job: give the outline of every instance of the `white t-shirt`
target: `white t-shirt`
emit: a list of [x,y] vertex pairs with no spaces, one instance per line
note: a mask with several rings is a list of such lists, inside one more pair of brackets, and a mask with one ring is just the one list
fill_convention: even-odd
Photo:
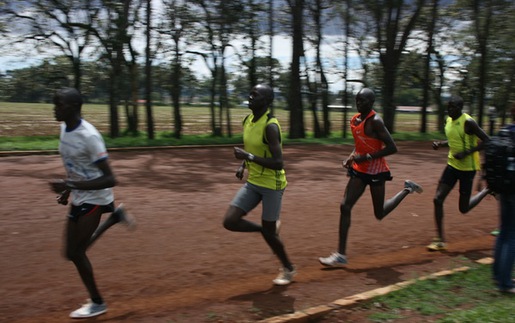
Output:
[[[61,124],[61,129],[59,149],[69,180],[74,181],[85,181],[94,179],[102,176],[102,171],[94,164],[100,161],[107,159],[108,155],[102,136],[94,126],[82,118],[80,123],[75,129],[67,130],[65,122]],[[97,205],[106,205],[114,201],[114,196],[111,188],[96,190],[72,190],[72,204],[77,206],[86,203]]]

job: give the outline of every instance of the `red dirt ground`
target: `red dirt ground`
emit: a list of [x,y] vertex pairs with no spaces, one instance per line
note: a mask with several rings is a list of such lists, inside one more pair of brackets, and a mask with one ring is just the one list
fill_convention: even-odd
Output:
[[[123,202],[138,221],[137,230],[129,231],[121,225],[112,228],[89,252],[99,287],[109,306],[109,312],[90,321],[104,322],[251,322],[331,302],[340,298],[459,265],[462,256],[474,259],[490,255],[494,239],[488,234],[497,224],[497,202],[490,196],[467,215],[461,215],[457,208],[457,189],[453,190],[446,202],[446,227],[450,250],[446,253],[429,253],[424,248],[434,235],[432,200],[438,179],[446,163],[446,151],[432,151],[431,144],[398,142],[399,153],[388,158],[394,179],[387,184],[387,198],[403,188],[404,179],[413,179],[424,187],[425,193],[408,196],[399,207],[380,223],[374,219],[368,190],[354,208],[348,255],[350,264],[344,269],[325,269],[316,261],[319,256],[326,256],[336,249],[340,202],[347,180],[340,161],[351,152],[352,146],[286,146],[284,150],[289,185],[284,196],[281,235],[292,261],[297,265],[299,274],[290,286],[274,288],[272,281],[280,265],[259,234],[233,233],[223,229],[221,221],[229,202],[241,184],[234,175],[238,162],[233,157],[231,147],[167,149],[149,151],[111,152],[111,164],[120,182],[115,191],[118,204]],[[2,237],[0,252],[0,322],[69,322],[68,314],[88,297],[73,265],[61,257],[62,237],[67,209],[57,204],[47,184],[48,179],[63,178],[63,168],[58,155],[28,155],[0,157],[0,187],[3,196],[0,206],[0,233]],[[259,209],[248,215],[249,219],[259,220]]]

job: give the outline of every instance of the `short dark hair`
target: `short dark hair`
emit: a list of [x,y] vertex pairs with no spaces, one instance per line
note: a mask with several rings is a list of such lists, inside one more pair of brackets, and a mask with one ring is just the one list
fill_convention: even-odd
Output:
[[450,104],[454,105],[458,107],[463,108],[464,102],[462,97],[458,95],[452,95],[448,102]]
[[59,102],[61,102],[67,104],[80,111],[81,108],[83,103],[82,96],[80,92],[76,89],[67,87],[57,90],[54,95],[54,103]]
[[266,97],[267,98],[267,102],[269,105],[272,104],[275,95],[273,90],[269,85],[265,84],[259,84],[255,86],[257,87],[255,88],[259,88]]

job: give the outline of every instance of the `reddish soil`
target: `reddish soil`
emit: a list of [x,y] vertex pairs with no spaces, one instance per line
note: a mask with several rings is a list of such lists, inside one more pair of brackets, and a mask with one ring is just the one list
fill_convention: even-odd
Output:
[[[285,287],[274,287],[272,281],[280,265],[259,234],[233,233],[223,229],[221,221],[229,202],[241,184],[234,175],[238,163],[233,157],[231,147],[147,150],[143,151],[111,151],[111,164],[120,182],[115,191],[118,203],[123,202],[138,221],[138,228],[132,232],[120,225],[114,227],[92,247],[89,253],[100,289],[109,306],[108,313],[90,321],[100,322],[251,322],[331,302],[337,299],[444,269],[460,266],[460,258],[476,259],[491,255],[493,239],[488,233],[497,226],[497,202],[490,196],[467,215],[460,215],[457,206],[457,189],[453,190],[446,202],[445,224],[449,246],[447,253],[429,253],[424,248],[434,235],[432,200],[438,179],[446,163],[446,151],[433,151],[430,144],[399,142],[399,153],[388,158],[394,179],[387,184],[387,198],[403,188],[404,179],[413,179],[425,188],[423,195],[409,195],[397,209],[381,222],[374,219],[369,195],[367,191],[354,208],[348,255],[350,264],[343,269],[325,269],[316,258],[327,255],[336,249],[340,202],[347,179],[340,162],[352,150],[351,146],[285,146],[285,160],[289,185],[284,196],[281,235],[292,261],[297,265],[299,273],[294,283]],[[69,322],[68,314],[87,298],[87,294],[72,264],[61,257],[62,237],[67,209],[57,204],[47,184],[48,180],[63,177],[63,168],[57,154],[0,157],[0,189],[3,193],[0,209],[0,233],[2,237],[0,252],[0,322]],[[247,217],[259,221],[259,209]]]

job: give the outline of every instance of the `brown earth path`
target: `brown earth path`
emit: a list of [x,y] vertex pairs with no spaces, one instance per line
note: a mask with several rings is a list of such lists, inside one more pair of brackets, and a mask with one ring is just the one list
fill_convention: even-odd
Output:
[[[99,287],[109,306],[108,314],[85,321],[106,322],[251,322],[331,302],[340,298],[459,265],[463,258],[476,259],[491,255],[493,240],[489,233],[497,224],[497,202],[490,196],[467,215],[461,215],[457,208],[457,188],[451,193],[445,205],[446,215],[445,223],[449,245],[448,253],[429,253],[424,248],[434,235],[432,200],[438,179],[446,163],[446,151],[432,151],[430,143],[398,142],[399,153],[387,158],[395,180],[387,184],[387,198],[403,188],[404,179],[412,179],[424,186],[425,192],[408,196],[396,210],[380,223],[373,218],[369,192],[365,193],[354,209],[348,254],[350,265],[341,269],[324,269],[316,259],[334,251],[337,240],[339,205],[347,179],[340,162],[352,150],[351,146],[294,145],[285,147],[286,170],[289,182],[283,203],[281,236],[299,272],[294,283],[285,287],[273,287],[271,280],[276,276],[279,265],[259,234],[230,233],[222,228],[221,220],[229,202],[242,183],[233,176],[238,163],[233,157],[231,147],[175,149],[150,151],[111,152],[110,161],[120,183],[115,189],[116,202],[125,204],[138,221],[138,229],[132,232],[121,226],[113,227],[89,252]],[[0,157],[0,187],[3,197],[0,204],[0,295],[0,322],[69,322],[68,314],[88,297],[72,264],[62,259],[61,250],[66,208],[57,204],[47,185],[48,179],[63,178],[63,169],[59,156],[30,155]],[[259,220],[259,209],[248,215],[249,219]]]

